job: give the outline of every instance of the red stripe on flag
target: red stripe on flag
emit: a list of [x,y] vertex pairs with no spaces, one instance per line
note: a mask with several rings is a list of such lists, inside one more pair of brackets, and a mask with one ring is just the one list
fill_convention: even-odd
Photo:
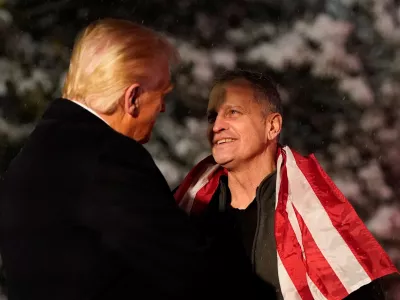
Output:
[[294,231],[290,224],[290,223],[286,209],[288,198],[288,180],[286,166],[284,162],[281,169],[281,182],[279,190],[278,201],[275,216],[275,234],[277,251],[286,270],[290,278],[297,290],[303,300],[314,300],[307,282],[305,265],[304,265],[301,248]]
[[218,188],[220,176],[226,173],[225,169],[221,168],[208,176],[208,183],[198,191],[195,197],[195,200],[192,207],[191,213],[196,214],[203,212],[206,208],[211,200],[213,195],[217,189]]
[[373,280],[398,271],[392,263],[387,254],[366,227],[352,206],[319,164],[314,155],[304,157],[297,153],[292,151],[298,166],[305,177],[327,213],[333,225],[342,237],[365,271],[369,276]]
[[182,182],[177,189],[174,194],[175,199],[178,204],[181,202],[184,196],[190,187],[192,183],[191,181],[192,177],[189,173]]
[[187,175],[177,189],[174,194],[175,200],[179,203],[181,202],[184,196],[188,191],[192,184],[194,184],[198,181],[200,176],[204,173],[207,168],[208,165],[216,164],[215,163],[212,156],[208,156],[198,163]]
[[321,292],[327,299],[336,300],[336,299],[340,300],[348,296],[348,293],[340,280],[318,247],[313,238],[303,219],[294,206],[294,210],[300,227],[302,238],[302,243],[304,246],[306,260],[307,272],[310,278]]

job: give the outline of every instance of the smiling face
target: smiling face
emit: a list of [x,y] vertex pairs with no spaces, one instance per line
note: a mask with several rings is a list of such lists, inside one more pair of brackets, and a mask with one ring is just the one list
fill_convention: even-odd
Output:
[[208,138],[212,148],[212,153],[214,158],[217,163],[228,169],[232,169],[241,164],[248,162],[262,155],[266,149],[271,136],[267,133],[271,130],[270,125],[263,113],[262,106],[254,100],[254,91],[248,83],[242,81],[239,83],[229,83],[215,86],[211,92],[208,107],[208,120],[209,124],[208,133]]

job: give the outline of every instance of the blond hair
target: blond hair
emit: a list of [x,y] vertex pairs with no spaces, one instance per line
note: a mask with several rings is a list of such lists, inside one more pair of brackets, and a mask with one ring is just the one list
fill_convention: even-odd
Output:
[[109,114],[115,111],[119,101],[129,86],[134,83],[138,83],[146,89],[158,89],[161,84],[165,84],[165,79],[160,69],[160,65],[165,62],[170,66],[178,62],[179,56],[176,49],[163,37],[150,29],[126,20],[110,19],[104,19],[92,23],[81,32],[75,43],[71,58],[69,69],[65,80],[62,97],[82,102],[91,108],[101,113]]

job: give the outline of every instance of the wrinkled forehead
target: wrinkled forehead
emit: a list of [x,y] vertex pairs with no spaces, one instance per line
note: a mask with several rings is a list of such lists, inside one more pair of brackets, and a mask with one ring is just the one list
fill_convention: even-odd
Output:
[[230,104],[248,104],[249,100],[251,103],[254,99],[254,94],[252,89],[250,85],[246,80],[238,79],[231,82],[224,83],[215,85],[210,92],[208,106],[207,111],[211,111],[218,112],[225,103],[230,102],[235,102]]

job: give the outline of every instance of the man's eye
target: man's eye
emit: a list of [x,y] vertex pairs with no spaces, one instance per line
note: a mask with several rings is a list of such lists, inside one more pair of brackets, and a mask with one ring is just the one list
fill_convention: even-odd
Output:
[[228,112],[232,115],[239,114],[240,112],[238,110],[232,109]]
[[207,117],[208,123],[211,124],[215,123],[215,119],[216,119],[215,115],[211,114],[210,113]]

